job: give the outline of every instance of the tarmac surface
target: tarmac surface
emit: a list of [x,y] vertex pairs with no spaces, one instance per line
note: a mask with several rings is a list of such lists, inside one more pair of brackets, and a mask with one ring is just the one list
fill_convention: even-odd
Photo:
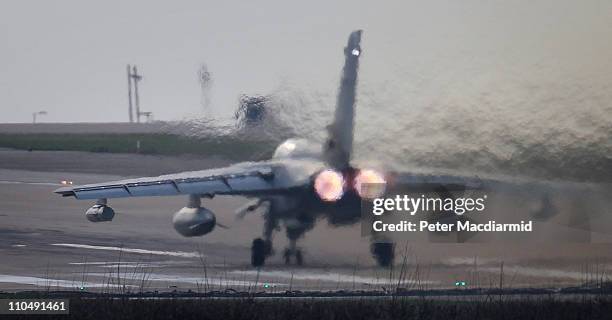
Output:
[[[218,197],[205,201],[203,205],[215,212],[220,223],[230,226],[228,230],[218,228],[205,237],[184,238],[174,231],[171,222],[172,214],[187,204],[185,197],[161,197],[113,200],[110,204],[118,214],[112,222],[91,223],[85,219],[84,212],[92,203],[59,196],[51,192],[64,180],[79,184],[99,182],[144,175],[155,175],[187,170],[202,169],[229,164],[221,159],[206,159],[190,157],[167,157],[119,154],[98,154],[75,152],[32,152],[0,149],[0,290],[7,291],[38,289],[129,290],[215,290],[257,288],[270,291],[291,289],[296,290],[380,289],[399,285],[400,265],[393,271],[376,267],[369,253],[369,239],[361,237],[360,226],[334,228],[321,221],[300,243],[305,252],[305,267],[285,266],[279,253],[287,244],[283,230],[276,233],[275,242],[276,253],[259,272],[250,266],[250,246],[253,239],[261,235],[263,220],[254,214],[240,221],[235,220],[234,211],[247,200],[239,197]],[[411,288],[452,287],[456,281],[466,281],[469,286],[495,286],[500,276],[502,261],[506,285],[525,286],[567,286],[593,281],[607,281],[612,253],[610,244],[563,244],[557,243],[528,246],[491,245],[493,244],[443,245],[407,244],[408,260],[400,286]],[[398,244],[398,251],[403,251],[406,244]]]

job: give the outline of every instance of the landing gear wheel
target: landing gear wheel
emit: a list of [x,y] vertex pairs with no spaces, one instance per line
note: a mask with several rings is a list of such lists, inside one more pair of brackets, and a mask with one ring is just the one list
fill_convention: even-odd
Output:
[[272,242],[269,240],[263,240],[264,242],[264,251],[265,257],[267,257],[273,255],[274,251],[273,253]]
[[252,266],[256,267],[260,267],[264,265],[266,256],[266,251],[269,251],[270,246],[265,244],[267,243],[261,238],[253,239],[251,250],[251,262]]
[[303,258],[302,251],[298,249],[297,251],[296,249],[295,255],[296,261],[296,265],[301,266],[303,265]]
[[379,242],[375,242],[377,243],[372,243],[371,247],[371,251],[379,266],[388,267],[392,265],[394,260],[394,250],[395,246],[393,243]]

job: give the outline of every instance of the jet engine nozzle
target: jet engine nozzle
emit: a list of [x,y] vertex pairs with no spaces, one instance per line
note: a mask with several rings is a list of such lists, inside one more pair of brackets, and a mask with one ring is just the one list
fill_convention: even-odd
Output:
[[363,199],[371,200],[375,198],[381,197],[385,193],[386,187],[386,180],[385,176],[381,173],[375,170],[367,169],[360,169],[357,173],[353,181],[353,186],[358,195]]
[[175,229],[178,233],[185,237],[202,236],[211,232],[216,225],[216,218],[213,212],[203,207],[184,207],[174,214],[172,221]]
[[114,210],[110,207],[106,205],[102,204],[96,204],[88,209],[85,214],[87,219],[92,222],[103,222],[110,221],[114,218],[115,214]]
[[317,194],[321,200],[328,202],[333,202],[339,200],[344,195],[346,183],[342,173],[331,169],[327,169],[320,172],[316,177],[314,181],[314,189]]

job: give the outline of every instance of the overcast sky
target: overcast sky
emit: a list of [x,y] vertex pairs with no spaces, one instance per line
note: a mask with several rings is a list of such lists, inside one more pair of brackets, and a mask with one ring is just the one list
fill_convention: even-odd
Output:
[[198,74],[199,66],[205,62],[213,76],[211,108],[217,114],[229,115],[236,108],[238,94],[265,94],[288,82],[309,91],[333,94],[342,62],[342,48],[350,31],[359,28],[364,29],[361,86],[381,87],[388,81],[427,81],[427,92],[394,92],[409,95],[413,101],[435,97],[436,86],[464,80],[461,75],[476,70],[487,70],[483,82],[499,77],[511,66],[514,74],[532,78],[530,70],[539,69],[534,78],[548,82],[563,77],[572,77],[589,85],[604,85],[612,82],[612,1],[470,1],[338,1],[320,0],[298,1],[81,1],[20,1],[0,2],[0,122],[29,122],[33,111],[45,110],[50,113],[40,121],[53,122],[94,122],[127,121],[126,63],[137,64],[144,77],[140,89],[143,109],[154,113],[156,119],[171,120],[202,115],[203,111]]

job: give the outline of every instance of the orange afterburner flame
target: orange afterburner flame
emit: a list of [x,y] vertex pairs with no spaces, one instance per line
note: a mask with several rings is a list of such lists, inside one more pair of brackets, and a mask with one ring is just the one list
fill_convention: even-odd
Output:
[[314,184],[314,188],[321,200],[326,201],[336,201],[340,199],[344,193],[345,183],[344,178],[341,173],[333,170],[328,169],[319,173],[315,179]]
[[386,185],[386,181],[384,175],[374,170],[364,169],[365,170],[360,170],[354,180],[354,186],[355,190],[360,197],[364,199],[372,199],[380,197],[384,194]]

